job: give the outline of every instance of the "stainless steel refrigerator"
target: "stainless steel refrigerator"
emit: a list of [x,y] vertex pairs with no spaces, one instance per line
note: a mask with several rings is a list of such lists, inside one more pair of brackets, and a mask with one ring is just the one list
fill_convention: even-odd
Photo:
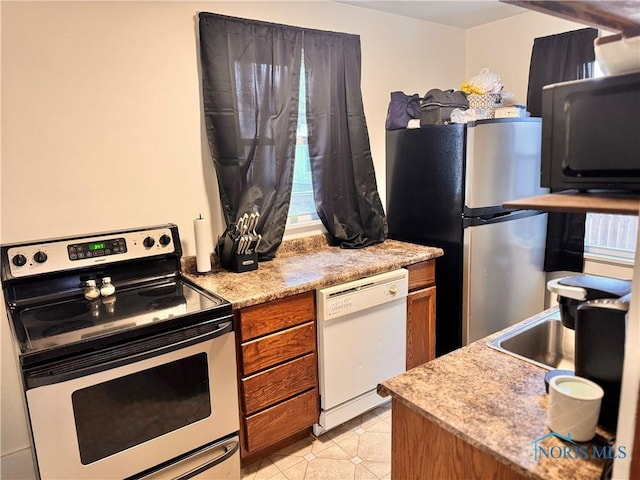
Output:
[[526,210],[507,210],[502,207],[504,201],[546,193],[540,186],[541,119],[537,118],[510,118],[477,121],[465,125],[457,124],[388,131],[386,139],[386,163],[387,213],[390,238],[409,242],[442,247],[445,255],[436,260],[436,354],[441,355],[520,321],[544,309],[545,283],[543,261],[546,232],[546,213]]

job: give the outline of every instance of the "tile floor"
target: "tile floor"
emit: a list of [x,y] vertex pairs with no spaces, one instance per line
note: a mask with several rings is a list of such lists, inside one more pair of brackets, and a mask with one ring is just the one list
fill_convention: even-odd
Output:
[[310,436],[242,469],[242,480],[389,480],[391,469],[391,404],[387,403],[327,432],[319,437]]

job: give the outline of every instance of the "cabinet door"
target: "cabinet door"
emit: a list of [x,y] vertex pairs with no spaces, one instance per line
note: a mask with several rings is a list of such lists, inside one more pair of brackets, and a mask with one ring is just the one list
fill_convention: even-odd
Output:
[[406,364],[407,370],[427,362],[435,358],[435,315],[436,287],[430,287],[425,289],[419,290],[409,293],[407,300],[407,341]]
[[472,445],[409,407],[395,397],[392,399],[391,478],[396,479],[495,479],[524,480],[526,477],[500,461],[492,455]]

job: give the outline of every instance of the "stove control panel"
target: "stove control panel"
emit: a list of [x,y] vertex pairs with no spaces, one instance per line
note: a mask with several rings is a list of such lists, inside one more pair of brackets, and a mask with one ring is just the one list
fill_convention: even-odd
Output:
[[119,238],[88,242],[71,244],[67,246],[68,258],[72,261],[83,260],[81,259],[96,257],[121,254],[127,252],[126,239],[123,237]]
[[100,234],[78,238],[59,239],[28,244],[3,247],[3,255],[7,255],[9,269],[12,277],[16,278],[42,274],[105,263],[111,263],[173,253],[179,250],[179,246],[174,245],[174,236],[171,230],[175,229],[177,239],[177,227],[170,225],[123,232],[115,232],[111,234]]

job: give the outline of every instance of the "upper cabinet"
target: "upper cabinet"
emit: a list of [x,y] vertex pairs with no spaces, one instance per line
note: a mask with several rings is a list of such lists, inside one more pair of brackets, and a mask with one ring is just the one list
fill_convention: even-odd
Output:
[[626,37],[632,37],[640,34],[640,10],[637,0],[625,1],[590,1],[522,0],[500,0],[501,2],[514,5],[579,23],[609,31],[622,33]]

